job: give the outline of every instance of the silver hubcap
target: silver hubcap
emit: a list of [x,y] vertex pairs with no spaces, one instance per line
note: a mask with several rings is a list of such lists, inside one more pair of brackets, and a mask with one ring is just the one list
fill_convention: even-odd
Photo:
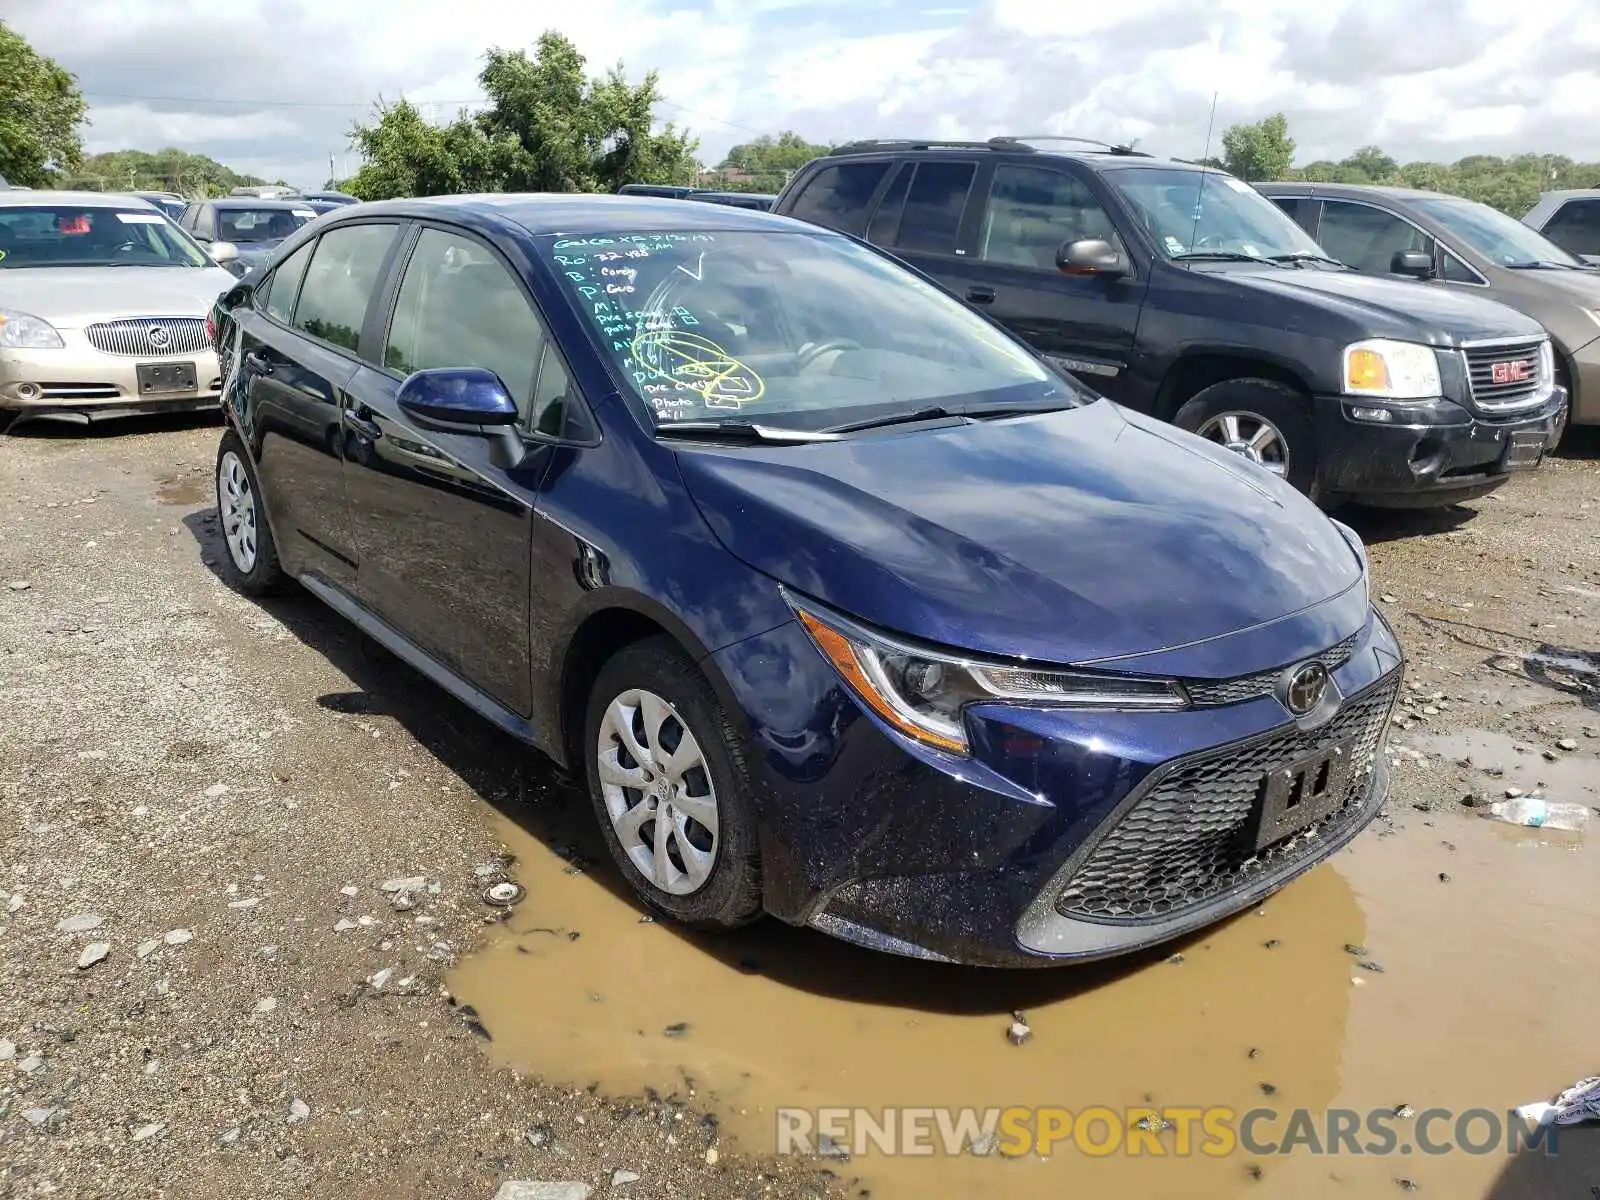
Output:
[[714,866],[720,820],[714,788],[701,747],[675,707],[652,692],[635,688],[616,697],[607,708],[598,735],[598,772],[604,803],[619,842],[635,868],[656,888],[673,895],[691,895],[705,884]]
[[247,575],[254,567],[257,555],[256,507],[248,476],[243,464],[234,452],[230,451],[223,455],[218,472],[219,511],[229,552],[235,566]]
[[1287,442],[1276,426],[1261,416],[1247,412],[1229,412],[1210,417],[1197,431],[1200,435],[1242,455],[1276,475],[1288,475],[1290,461]]

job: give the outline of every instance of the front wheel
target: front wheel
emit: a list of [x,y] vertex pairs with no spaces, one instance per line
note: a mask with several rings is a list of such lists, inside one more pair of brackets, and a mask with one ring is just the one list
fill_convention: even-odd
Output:
[[1310,399],[1304,393],[1275,381],[1256,378],[1226,380],[1203,389],[1180,408],[1173,423],[1240,454],[1271,473],[1287,480],[1296,489],[1315,498],[1317,490],[1318,464],[1315,430]]
[[759,856],[752,783],[733,724],[699,669],[671,639],[662,636],[626,646],[601,669],[591,693],[586,716],[586,765],[591,799],[606,845],[630,886],[650,908],[687,926],[711,930],[732,929],[757,918],[761,911]]

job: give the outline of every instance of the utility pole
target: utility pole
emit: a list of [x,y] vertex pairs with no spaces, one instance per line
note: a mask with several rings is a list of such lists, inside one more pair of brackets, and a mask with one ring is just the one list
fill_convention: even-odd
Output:
[[330,151],[329,158],[329,177],[330,184],[338,178],[335,169],[335,155]]

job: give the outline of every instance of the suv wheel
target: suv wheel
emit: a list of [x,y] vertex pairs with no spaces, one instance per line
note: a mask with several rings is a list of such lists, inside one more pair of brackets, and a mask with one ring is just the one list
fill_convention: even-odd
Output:
[[1249,378],[1222,381],[1202,390],[1181,407],[1173,421],[1177,425],[1241,454],[1315,499],[1318,470],[1314,425],[1309,397],[1294,388],[1267,379]]
[[626,880],[650,908],[685,925],[710,930],[732,929],[757,918],[761,911],[760,871],[751,782],[734,726],[701,672],[670,638],[656,637],[625,647],[601,669],[587,705],[586,764],[590,795],[605,842]]
[[249,455],[237,433],[230,429],[224,435],[219,446],[216,475],[218,520],[224,543],[223,563],[225,578],[239,590],[250,595],[269,595],[283,590],[289,580],[281,568],[261,497],[258,481]]

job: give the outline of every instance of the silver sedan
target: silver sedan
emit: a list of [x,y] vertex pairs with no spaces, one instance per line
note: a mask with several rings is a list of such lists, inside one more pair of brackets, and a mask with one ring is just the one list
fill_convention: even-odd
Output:
[[221,389],[220,371],[206,324],[214,301],[237,281],[159,210],[137,197],[82,192],[10,191],[0,193],[0,426],[21,414],[54,416],[85,421],[100,416],[215,406]]

